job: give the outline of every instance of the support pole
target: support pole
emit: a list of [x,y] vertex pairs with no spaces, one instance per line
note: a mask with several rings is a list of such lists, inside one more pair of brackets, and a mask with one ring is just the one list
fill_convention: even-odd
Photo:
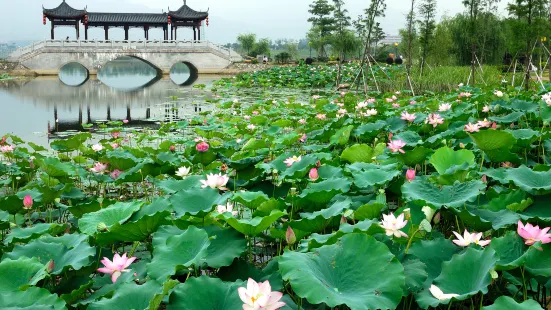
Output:
[[125,40],[129,40],[129,26],[125,25],[127,26],[124,26],[125,36]]
[[107,120],[110,121],[111,121],[111,108],[109,104],[107,107]]
[[126,120],[131,121],[131,112],[130,105],[127,105],[127,109],[126,114],[127,114],[126,116]]
[[200,27],[201,26],[197,27],[198,33],[198,40],[201,41],[201,31]]
[[88,40],[88,25],[85,25],[85,40]]
[[80,32],[79,21],[77,20],[75,25],[76,31],[76,37],[78,41],[80,38]]
[[54,29],[54,21],[51,21],[51,40],[55,40]]
[[109,27],[108,26],[104,26],[105,35],[105,39],[106,41],[109,40],[109,36],[108,31]]
[[170,31],[171,32],[170,35],[170,40],[174,40],[174,28],[173,26],[169,27],[171,28]]
[[175,26],[174,29],[174,40],[177,40],[177,26]]
[[91,117],[90,105],[87,105],[87,123],[90,124],[92,122]]
[[196,27],[194,25],[193,27],[193,40],[196,41],[197,39]]

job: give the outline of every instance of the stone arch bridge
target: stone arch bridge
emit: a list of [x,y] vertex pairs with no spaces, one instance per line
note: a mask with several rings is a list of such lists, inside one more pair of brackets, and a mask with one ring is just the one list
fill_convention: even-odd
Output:
[[174,64],[183,62],[189,66],[191,73],[220,73],[233,62],[242,61],[241,56],[231,49],[206,41],[128,40],[119,41],[113,40],[106,41],[66,40],[48,40],[39,42],[27,47],[19,49],[10,55],[9,60],[18,62],[39,75],[57,75],[59,71],[64,65],[74,62],[79,63],[88,69],[89,74],[95,75],[105,64],[122,56],[129,56],[142,60],[164,74],[169,74],[170,70]]

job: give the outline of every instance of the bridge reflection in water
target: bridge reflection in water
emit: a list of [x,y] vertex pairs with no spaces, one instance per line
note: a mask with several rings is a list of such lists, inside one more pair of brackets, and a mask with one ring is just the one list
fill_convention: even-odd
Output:
[[[176,84],[190,74],[184,69],[176,67],[174,76],[164,76],[160,78],[154,74],[137,71],[135,66],[120,66],[116,70],[107,70],[104,79],[105,83],[93,76],[82,81],[84,75],[75,67],[69,67],[66,73],[59,77],[42,77],[25,81],[19,80],[0,82],[0,109],[4,111],[0,117],[0,134],[13,133],[27,140],[44,145],[48,143],[47,127],[54,136],[64,132],[82,130],[82,123],[92,123],[104,120],[129,120],[129,127],[155,127],[157,122],[190,118],[212,107],[204,105],[199,107],[192,102],[204,102],[205,93],[193,88],[191,84],[210,84],[221,77],[212,75],[200,76],[193,82],[187,81],[184,87]],[[140,75],[139,82],[144,85],[136,84],[136,75]],[[33,131],[44,133],[39,135],[32,135]],[[171,100],[170,96],[178,96],[177,100]],[[112,81],[111,86],[107,85],[107,80]],[[179,75],[180,80],[173,81]],[[147,81],[150,77],[155,82]]]

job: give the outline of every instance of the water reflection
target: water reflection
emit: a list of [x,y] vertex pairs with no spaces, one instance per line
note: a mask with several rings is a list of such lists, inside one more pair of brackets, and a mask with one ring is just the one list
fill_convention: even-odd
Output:
[[76,62],[72,62],[65,65],[61,68],[58,75],[60,81],[69,86],[79,86],[83,84],[87,81],[89,77],[89,73],[87,69],[82,65]]
[[[193,83],[196,78],[197,73],[195,72],[192,73],[189,66],[185,63],[181,62],[182,63],[178,63],[174,64],[170,71],[170,77],[173,82],[178,85],[188,85]],[[194,77],[191,76],[194,75]]]
[[134,91],[153,84],[162,77],[162,72],[158,69],[143,61],[137,58],[126,56],[122,56],[107,63],[98,73],[98,79],[105,84],[113,88],[123,91]]

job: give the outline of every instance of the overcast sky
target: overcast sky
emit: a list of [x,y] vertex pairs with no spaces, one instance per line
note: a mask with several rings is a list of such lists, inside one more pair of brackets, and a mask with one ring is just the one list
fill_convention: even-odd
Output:
[[[306,21],[309,16],[308,9],[312,0],[187,0],[189,6],[196,10],[209,11],[210,27],[203,29],[203,38],[218,43],[234,42],[237,34],[251,32],[256,33],[258,38],[266,37],[271,39],[286,38],[297,39],[304,38],[310,24]],[[59,5],[62,0],[0,0],[0,41],[21,40],[38,40],[49,39],[50,27],[42,24],[42,5],[47,8],[53,8]],[[83,9],[86,5],[89,12],[158,12],[177,9],[183,4],[183,0],[67,0],[68,4],[77,9]],[[410,0],[387,0],[386,17],[380,21],[386,34],[395,35],[405,24],[405,16],[409,10]],[[438,20],[444,15],[454,15],[464,10],[461,0],[438,0]],[[352,18],[356,18],[368,4],[369,0],[344,0]],[[56,29],[56,38],[75,37],[74,29],[63,27]],[[103,29],[94,28],[89,31],[89,39],[102,39],[104,35]],[[124,39],[124,30],[120,29],[110,29],[110,39]],[[134,29],[130,33],[131,40],[144,38],[142,30]],[[178,39],[192,39],[192,31],[179,30]],[[150,31],[150,39],[162,37],[162,30]],[[505,7],[508,0],[501,0],[500,13],[505,15]],[[81,28],[82,40],[84,35],[83,27]]]

